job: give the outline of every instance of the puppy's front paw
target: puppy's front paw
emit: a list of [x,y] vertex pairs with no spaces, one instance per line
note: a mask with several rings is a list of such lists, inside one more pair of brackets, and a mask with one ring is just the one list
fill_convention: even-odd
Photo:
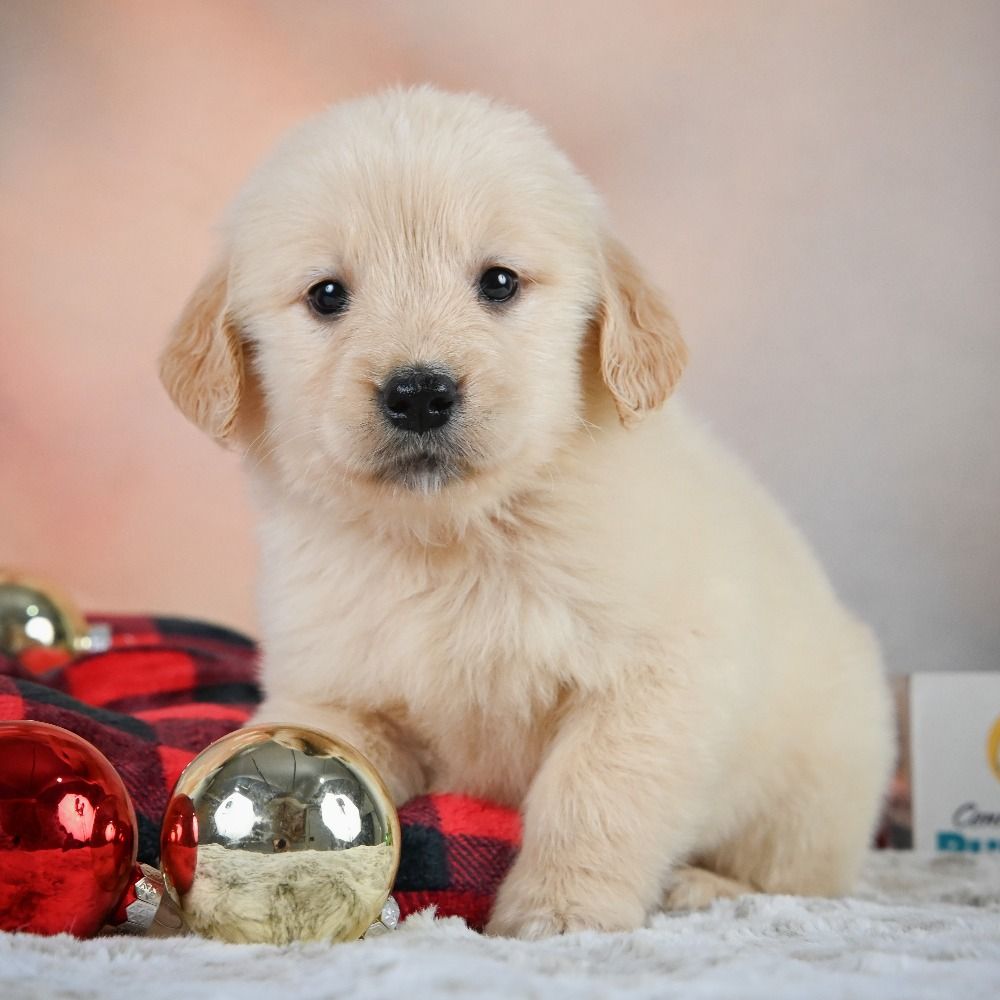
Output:
[[646,915],[645,907],[636,895],[619,884],[569,872],[534,872],[515,866],[500,889],[486,932],[490,935],[535,940],[555,935],[589,930],[609,932],[631,930],[643,925]]

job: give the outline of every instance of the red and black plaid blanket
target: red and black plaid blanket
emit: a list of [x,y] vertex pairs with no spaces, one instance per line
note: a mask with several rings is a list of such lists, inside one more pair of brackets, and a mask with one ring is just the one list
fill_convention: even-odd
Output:
[[[96,745],[118,770],[132,798],[139,826],[139,860],[153,865],[158,861],[160,824],[169,794],[183,767],[205,746],[246,722],[260,696],[255,682],[257,652],[254,643],[243,635],[208,624],[184,619],[98,616],[93,619],[112,625],[112,648],[82,658],[41,678],[0,657],[0,719],[30,719],[62,726]],[[511,864],[520,842],[520,818],[516,812],[462,796],[440,795],[415,799],[401,809],[402,857],[394,893],[404,916],[434,904],[441,915],[459,915],[477,929],[485,923],[496,889]]]

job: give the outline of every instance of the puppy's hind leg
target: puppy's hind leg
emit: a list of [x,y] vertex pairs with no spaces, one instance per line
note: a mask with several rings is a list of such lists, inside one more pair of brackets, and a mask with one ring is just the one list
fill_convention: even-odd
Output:
[[664,893],[662,908],[669,911],[706,909],[717,900],[733,898],[759,891],[748,883],[720,875],[705,868],[692,865],[682,865],[672,872]]
[[672,872],[663,897],[664,910],[694,910],[707,908],[716,900],[760,892],[812,896],[837,896],[848,892],[860,866],[872,822],[870,808],[860,808],[857,802],[836,794],[814,781],[810,789],[781,797],[766,814],[758,817],[717,849],[701,857],[697,865],[680,866]]
[[844,670],[838,683],[829,687],[822,705],[801,716],[809,725],[797,729],[770,784],[770,794],[759,803],[757,815],[749,818],[743,829],[704,859],[708,868],[754,886],[761,892],[814,896],[840,896],[851,890],[871,841],[895,754],[890,701],[882,679],[874,669],[852,676]]

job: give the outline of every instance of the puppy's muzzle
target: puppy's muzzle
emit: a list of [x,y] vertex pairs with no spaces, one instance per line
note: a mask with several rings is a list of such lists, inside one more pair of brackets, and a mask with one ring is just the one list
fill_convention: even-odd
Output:
[[450,420],[459,401],[458,387],[453,379],[445,373],[422,366],[398,371],[391,376],[380,391],[380,399],[384,415],[391,425],[401,431],[423,434],[441,428]]

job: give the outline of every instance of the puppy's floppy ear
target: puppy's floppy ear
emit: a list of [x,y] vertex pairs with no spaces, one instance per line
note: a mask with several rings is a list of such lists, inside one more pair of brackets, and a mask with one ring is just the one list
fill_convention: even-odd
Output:
[[244,389],[245,371],[244,349],[237,328],[228,314],[228,262],[222,262],[210,269],[192,294],[172,332],[166,348],[160,358],[160,375],[162,383],[177,406],[194,424],[221,443],[228,444],[232,437]]
[[638,422],[645,413],[660,406],[670,394],[687,360],[687,349],[671,313],[656,290],[649,285],[634,258],[619,241],[607,235],[603,244],[603,291],[596,318],[598,330],[601,375],[614,400],[621,424],[628,427]]

